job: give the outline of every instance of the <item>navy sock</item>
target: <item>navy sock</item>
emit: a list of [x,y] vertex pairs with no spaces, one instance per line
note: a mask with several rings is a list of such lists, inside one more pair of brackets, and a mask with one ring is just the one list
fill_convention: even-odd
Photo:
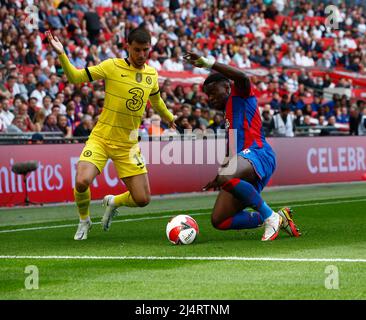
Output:
[[235,197],[255,210],[258,211],[263,221],[267,219],[270,215],[271,216],[273,211],[266,203],[262,198],[257,190],[253,186],[253,185],[246,181],[237,178],[233,178],[227,182],[222,186],[223,189],[233,194]]
[[240,212],[239,212],[232,217],[230,217],[225,220],[220,224],[216,227],[219,229],[224,230],[233,229],[237,230],[242,229],[247,229],[256,228],[262,225],[263,221],[259,213],[260,212],[251,212],[244,210]]

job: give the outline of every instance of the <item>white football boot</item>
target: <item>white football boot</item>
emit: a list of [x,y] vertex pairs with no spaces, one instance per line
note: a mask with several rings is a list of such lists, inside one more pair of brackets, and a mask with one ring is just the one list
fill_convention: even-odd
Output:
[[104,198],[102,204],[104,208],[105,206],[105,211],[101,221],[102,222],[102,226],[104,231],[108,231],[110,228],[112,221],[113,217],[117,215],[118,214],[117,207],[113,205],[112,206],[111,200],[112,200],[114,196],[112,195],[106,195]]
[[261,240],[264,241],[274,240],[277,238],[282,222],[282,218],[278,213],[273,211],[272,215],[265,220],[263,226],[264,224],[265,231],[263,235]]
[[77,230],[74,237],[74,240],[86,240],[87,238],[88,233],[92,227],[92,222],[89,217],[89,219],[82,221],[79,222]]

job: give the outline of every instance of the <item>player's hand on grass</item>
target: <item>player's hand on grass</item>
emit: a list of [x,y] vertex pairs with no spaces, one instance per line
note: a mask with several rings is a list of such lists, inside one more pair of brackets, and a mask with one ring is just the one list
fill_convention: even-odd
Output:
[[202,191],[208,191],[210,189],[217,189],[219,186],[217,181],[217,177],[216,175],[215,179],[206,184],[202,189]]
[[187,52],[183,57],[186,61],[197,67],[204,68],[208,68],[208,69],[212,68],[212,67],[215,62],[215,60],[212,56],[211,59],[203,57],[193,52]]
[[52,47],[58,55],[60,55],[64,53],[64,49],[62,44],[59,39],[55,36],[54,38],[52,34],[50,31],[46,31],[46,35],[48,40]]

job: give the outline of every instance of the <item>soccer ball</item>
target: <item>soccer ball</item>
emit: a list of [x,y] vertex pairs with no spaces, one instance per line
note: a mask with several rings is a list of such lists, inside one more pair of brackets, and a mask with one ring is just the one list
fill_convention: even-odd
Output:
[[169,221],[167,225],[166,230],[167,237],[170,242],[174,244],[191,244],[195,239],[199,232],[198,224],[193,218],[188,215],[179,215],[174,217]]

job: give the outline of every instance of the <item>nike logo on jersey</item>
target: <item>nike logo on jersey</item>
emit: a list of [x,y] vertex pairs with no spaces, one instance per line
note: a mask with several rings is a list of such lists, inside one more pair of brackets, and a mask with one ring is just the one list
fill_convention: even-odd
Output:
[[121,77],[127,77],[127,75],[121,74]]

